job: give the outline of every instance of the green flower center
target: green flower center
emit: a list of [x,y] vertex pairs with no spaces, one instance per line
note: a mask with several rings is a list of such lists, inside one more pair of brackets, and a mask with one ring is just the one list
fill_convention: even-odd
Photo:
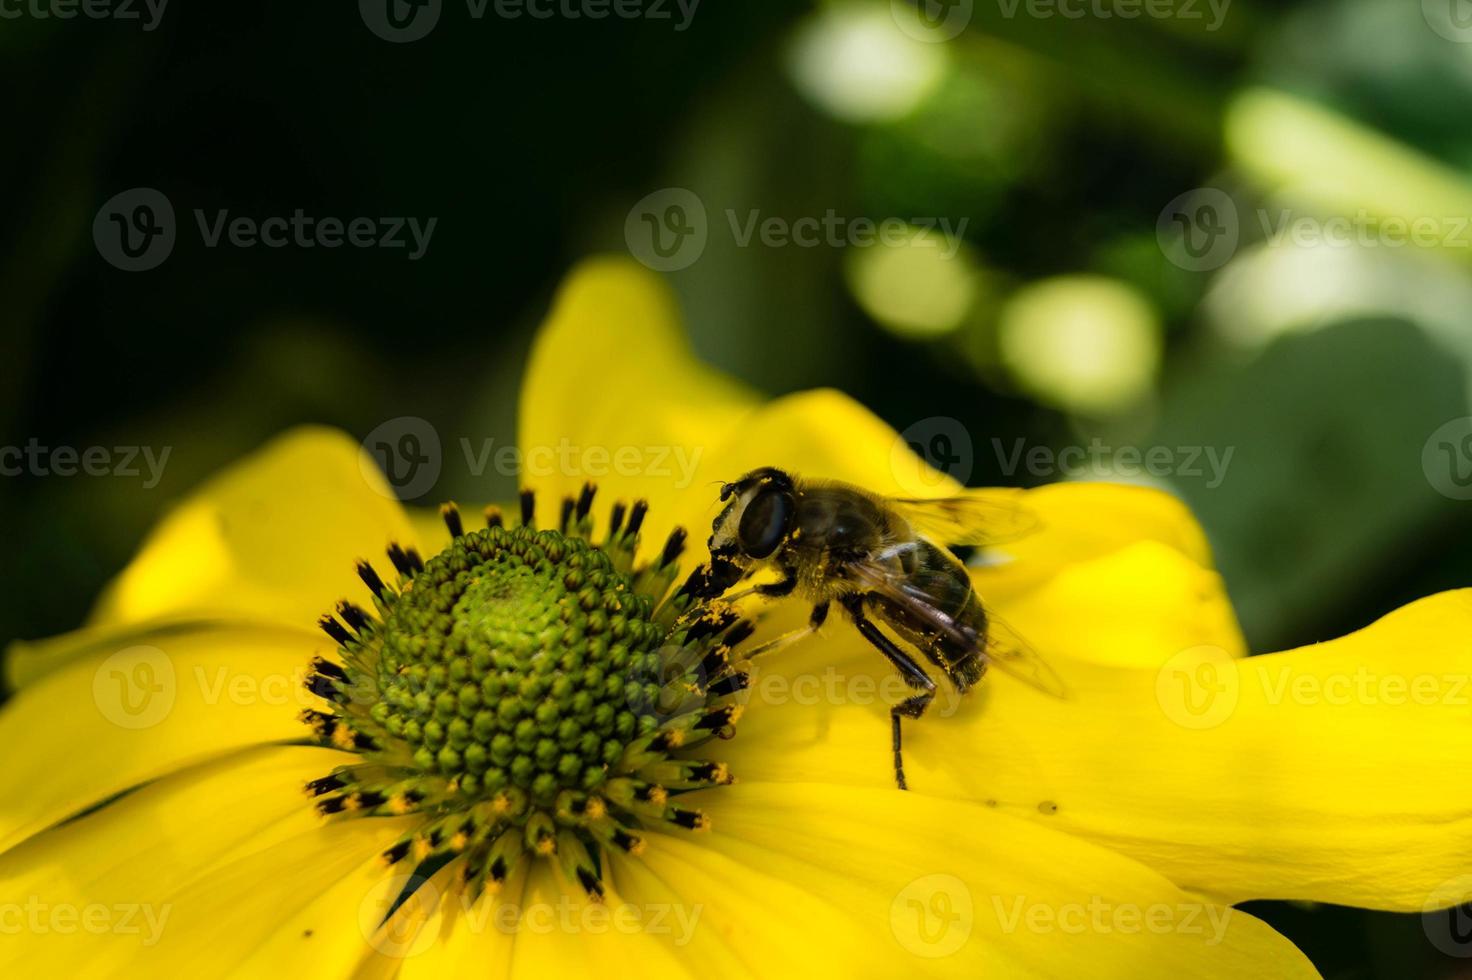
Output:
[[487,511],[487,528],[467,533],[452,504],[442,510],[453,541],[427,563],[411,550],[389,546],[399,581],[390,587],[366,561],[357,570],[374,597],[374,613],[345,601],[321,625],[338,645],[338,659],[317,658],[307,687],[328,704],[302,716],[324,742],[362,757],[307,785],[320,812],[332,817],[420,814],[424,821],[384,854],[390,863],[412,859],[426,875],[457,859],[472,895],[499,887],[525,854],[550,856],[594,897],[600,896],[607,849],[638,853],[648,830],[694,830],[708,825],[702,813],[678,805],[681,792],[731,782],[725,765],[698,756],[698,749],[715,736],[730,737],[747,680],[731,656],[753,627],[720,603],[698,601],[690,588],[671,593],[685,534],[677,529],[656,561],[637,569],[634,562],[645,506],[613,507],[607,540],[593,544],[592,487],[564,505],[559,530],[535,530],[531,496],[524,494],[521,526],[506,528],[498,511]]
[[494,528],[457,538],[446,552],[430,561],[384,622],[378,676],[379,699],[369,714],[389,732],[413,745],[417,768],[453,779],[462,796],[475,797],[516,786],[529,793],[533,804],[552,805],[560,789],[596,790],[636,735],[656,729],[652,685],[638,680],[658,677],[661,631],[651,620],[653,601],[635,592],[629,577],[616,572],[606,554],[556,531]]

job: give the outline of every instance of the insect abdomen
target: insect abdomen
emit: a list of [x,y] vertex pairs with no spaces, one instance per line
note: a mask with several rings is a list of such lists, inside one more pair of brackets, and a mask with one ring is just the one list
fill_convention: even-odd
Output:
[[955,628],[949,631],[926,622],[898,604],[878,595],[872,598],[879,614],[942,670],[957,688],[964,692],[980,679],[986,667],[981,653],[985,647],[988,616],[973,589],[965,567],[945,550],[921,538],[906,555],[906,585],[927,597],[928,602],[952,621]]

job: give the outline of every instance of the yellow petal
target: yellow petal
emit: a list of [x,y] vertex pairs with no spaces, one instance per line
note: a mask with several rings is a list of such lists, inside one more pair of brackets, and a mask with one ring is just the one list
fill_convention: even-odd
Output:
[[510,932],[511,976],[578,976],[589,970],[613,977],[752,977],[782,975],[882,977],[911,976],[1234,976],[1313,977],[1314,971],[1292,944],[1246,913],[1201,901],[1140,864],[1098,846],[971,804],[896,793],[817,786],[743,784],[697,795],[714,822],[713,832],[683,836],[651,834],[644,855],[612,859],[610,895],[601,906],[592,905],[542,868],[534,869],[528,888],[501,900],[512,909],[500,928],[462,920],[444,947],[406,960],[404,976],[445,976],[454,950],[463,964],[504,962]]
[[387,923],[376,943],[377,952],[357,975],[359,980],[369,977],[438,980],[445,977],[508,977],[528,878],[528,862],[523,862],[511,873],[502,889],[472,902],[456,887],[459,865],[450,865],[430,878],[429,885]]
[[269,627],[193,627],[171,631],[123,632],[112,645],[94,638],[87,651],[22,690],[0,710],[0,742],[28,749],[11,753],[0,771],[0,850],[123,790],[191,765],[252,745],[301,738],[310,733],[296,717],[303,708],[324,706],[301,687],[311,657],[332,647],[328,639]]
[[[822,786],[749,785],[704,792],[691,802],[705,809],[713,820],[712,849],[772,876],[795,882],[855,917],[871,939],[854,953],[861,971],[890,977],[916,971],[957,976],[1316,976],[1315,971],[1291,943],[1251,916],[1193,897],[1143,865],[1108,850],[982,806],[903,793]],[[816,971],[835,954],[833,949],[808,949]],[[896,972],[874,966],[897,959],[911,970]]]
[[586,481],[596,480],[604,500],[646,498],[654,506],[648,539],[658,545],[674,522],[668,504],[696,484],[696,471],[758,402],[752,393],[694,359],[683,336],[673,295],[659,277],[630,261],[609,258],[584,262],[565,281],[536,340],[522,388],[518,442],[523,458],[522,486],[537,489],[541,525],[555,527],[560,497],[576,494]]
[[1060,565],[1051,578],[1033,579],[1031,587],[1013,588],[1019,575],[1009,581],[1005,569],[985,569],[973,575],[973,585],[986,604],[1046,659],[1082,659],[1111,665],[1158,667],[1182,649],[1209,644],[1237,657],[1246,655],[1245,644],[1220,576],[1170,546],[1146,538],[1099,557]]
[[1202,568],[1212,568],[1211,551],[1199,523],[1179,499],[1153,488],[1107,483],[1065,483],[1047,485],[1025,492],[1021,502],[1039,521],[1036,532],[998,549],[1010,560],[978,574],[978,581],[995,602],[1035,588],[1062,569],[1114,553],[1121,548],[1147,540],[1171,548]]
[[[1424,598],[1353,635],[1300,650],[1239,660],[1217,647],[1186,648],[1154,669],[1122,669],[1070,660],[1061,671],[1071,690],[1067,700],[1053,699],[994,671],[964,700],[943,690],[928,715],[904,726],[904,760],[913,791],[991,802],[999,810],[1094,840],[1157,869],[1185,888],[1235,902],[1257,898],[1313,900],[1380,909],[1419,911],[1438,886],[1464,869],[1472,841],[1472,784],[1454,777],[1472,750],[1467,636],[1472,633],[1472,590]],[[739,778],[831,781],[877,787],[891,785],[888,706],[896,691],[856,687],[864,662],[845,656],[836,683],[803,700],[762,691],[723,751]]]
[[[611,895],[599,911],[542,870],[519,902],[524,918],[508,920],[515,935],[511,976],[574,976],[596,967],[601,976],[759,977],[764,976],[1071,976],[1314,977],[1312,968],[1292,944],[1243,912],[1199,900],[1126,857],[969,803],[822,786],[744,784],[700,795],[716,830],[691,836],[653,834],[641,858],[614,858]],[[503,950],[503,934],[485,927],[478,940],[490,951]]]
[[196,975],[221,963],[234,965],[241,976],[345,976],[376,951],[374,925],[387,911],[408,875],[385,867],[379,855],[414,826],[414,818],[345,819],[301,833],[250,856],[234,860],[174,895],[177,917],[157,954],[139,958],[138,963],[172,975]]
[[301,789],[306,781],[326,773],[349,757],[330,750],[307,747],[258,748],[158,781],[81,819],[44,833],[0,856],[0,879],[28,918],[28,928],[0,945],[0,965],[9,976],[108,975],[118,974],[201,975],[252,959],[250,973],[282,975],[316,965],[341,975],[368,946],[356,917],[368,891],[365,878],[346,890],[337,887],[404,830],[403,820],[355,820],[324,826]]
[[247,615],[308,627],[338,599],[367,595],[354,572],[354,559],[380,560],[389,541],[414,544],[413,530],[375,464],[349,436],[331,429],[305,428],[289,432],[214,478],[160,522],[129,567],[110,585],[94,613],[93,624],[119,624],[166,616]]
[[[614,893],[601,903],[590,903],[580,889],[564,880],[545,860],[530,869],[515,925],[517,931],[509,973],[510,977],[560,977],[606,975],[636,977],[696,975],[689,957],[694,951],[663,943],[660,936],[648,931],[649,910]],[[669,909],[669,927],[680,928],[679,909]],[[642,927],[630,927],[636,914]]]

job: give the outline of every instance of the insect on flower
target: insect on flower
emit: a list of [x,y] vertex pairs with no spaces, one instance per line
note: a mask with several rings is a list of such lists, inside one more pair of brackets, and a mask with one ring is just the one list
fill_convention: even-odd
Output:
[[[920,719],[936,696],[937,685],[905,645],[937,667],[960,695],[970,691],[991,663],[1043,692],[1062,698],[1067,690],[1057,674],[1022,637],[983,607],[962,561],[947,546],[989,546],[1020,538],[1035,529],[1038,521],[1023,508],[973,494],[931,500],[884,497],[848,483],[807,479],[767,466],[721,486],[720,500],[727,504],[713,522],[709,545],[712,560],[689,580],[685,589],[701,597],[720,595],[759,570],[776,570],[780,578],[724,595],[729,602],[751,595],[774,599],[796,594],[814,605],[808,624],[752,650],[750,656],[773,652],[819,630],[834,602],[847,614],[860,634],[889,660],[915,694],[891,707],[895,778],[900,789],[906,788],[901,745],[901,717]],[[874,620],[889,626],[902,642],[896,643]]]

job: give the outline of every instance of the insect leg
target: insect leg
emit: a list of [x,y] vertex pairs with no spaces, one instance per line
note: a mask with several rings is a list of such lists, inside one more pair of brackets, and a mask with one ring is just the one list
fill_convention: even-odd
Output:
[[743,573],[742,569],[723,555],[713,553],[710,562],[701,565],[694,569],[681,588],[679,594],[692,596],[698,601],[717,597],[739,581]]
[[781,598],[789,595],[796,589],[798,582],[796,570],[790,567],[782,567],[783,578],[775,582],[761,584],[722,596],[723,601],[734,602],[753,594],[768,598]]
[[745,654],[744,659],[748,661],[757,656],[777,651],[817,632],[824,622],[829,611],[829,603],[825,601],[813,607],[808,624],[803,627],[790,631],[752,649]]
[[896,781],[899,789],[907,790],[902,754],[901,717],[920,718],[936,696],[936,685],[917,662],[897,646],[863,613],[862,596],[852,595],[841,600],[861,635],[880,651],[896,668],[907,685],[921,692],[891,707],[893,755]]
[[780,581],[755,586],[754,590],[757,594],[767,597],[783,597],[792,593],[798,585],[798,579],[795,569],[788,567],[783,570],[784,576]]

